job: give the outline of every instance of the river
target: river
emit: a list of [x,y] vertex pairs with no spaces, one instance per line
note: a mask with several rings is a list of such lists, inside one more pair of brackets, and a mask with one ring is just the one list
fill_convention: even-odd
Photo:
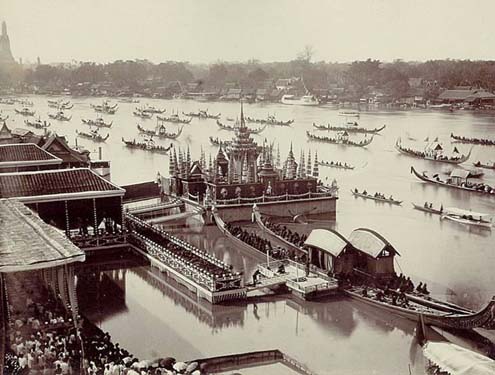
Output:
[[[367,227],[376,230],[391,242],[401,255],[397,259],[396,270],[411,276],[414,282],[426,281],[433,294],[475,309],[485,304],[495,293],[495,255],[494,236],[491,231],[471,228],[414,210],[410,203],[433,202],[435,206],[456,207],[495,214],[495,198],[424,184],[410,174],[410,167],[438,174],[451,166],[412,158],[400,154],[393,148],[397,137],[418,150],[425,147],[424,139],[437,137],[447,151],[456,145],[461,153],[469,151],[470,145],[450,144],[450,133],[474,137],[495,139],[495,117],[464,111],[455,112],[370,110],[361,113],[360,125],[369,128],[387,126],[366,149],[308,142],[305,132],[313,130],[312,123],[339,125],[345,120],[336,108],[286,106],[279,104],[246,104],[244,109],[246,116],[262,118],[274,113],[279,120],[295,119],[291,127],[269,126],[262,134],[253,136],[259,143],[266,139],[280,147],[282,159],[286,157],[291,143],[298,162],[301,150],[314,156],[317,150],[319,160],[347,162],[357,167],[351,171],[320,167],[320,178],[328,184],[335,178],[340,188],[336,223],[323,222],[312,226],[335,228],[347,237],[354,228]],[[278,348],[299,360],[319,374],[403,374],[424,372],[424,364],[413,338],[414,324],[348,300],[305,303],[282,299],[266,300],[235,307],[210,306],[193,298],[177,286],[158,287],[157,276],[147,266],[121,267],[116,288],[122,292],[121,309],[107,307],[103,299],[97,323],[120,343],[141,358],[171,355],[182,359],[253,350]],[[111,160],[112,180],[120,185],[155,179],[157,172],[168,175],[168,156],[127,149],[120,140],[138,138],[136,123],[151,129],[156,120],[142,120],[132,115],[133,108],[144,103],[167,109],[166,116],[173,111],[186,112],[208,109],[211,114],[222,113],[222,119],[239,116],[239,103],[203,103],[181,100],[142,99],[140,104],[120,103],[116,114],[103,117],[114,122],[112,129],[101,129],[102,134],[110,133],[109,141],[100,145],[81,138],[78,142],[97,154],[98,145],[102,147],[103,158]],[[258,262],[252,256],[241,253],[213,227],[205,227],[190,220],[184,227],[171,230],[249,274]],[[200,157],[201,148],[208,154],[215,155],[217,148],[209,144],[209,135],[228,140],[233,134],[218,128],[214,121],[194,118],[174,144],[184,149],[190,148],[193,160]],[[74,98],[71,122],[51,121],[51,129],[68,138],[70,144],[75,144],[75,130],[88,130],[80,118],[94,118],[95,114],[89,105],[100,103],[99,98]],[[391,206],[353,197],[349,191],[356,187],[372,193],[378,191],[404,201],[403,206]],[[476,161],[495,161],[495,147],[474,146],[468,165]],[[8,127],[24,127],[22,116],[14,115],[13,106],[0,105],[4,114],[9,114]],[[36,112],[45,118],[47,112],[54,112],[47,105],[47,97],[31,96]],[[495,170],[485,170],[484,181],[495,186]],[[100,275],[114,283],[117,271],[106,271]],[[83,300],[97,297],[81,289],[78,297]],[[174,132],[178,125],[170,124],[166,130]],[[171,141],[156,141],[167,146]],[[362,134],[351,137],[361,140]],[[301,224],[301,230],[308,231],[307,227]]]

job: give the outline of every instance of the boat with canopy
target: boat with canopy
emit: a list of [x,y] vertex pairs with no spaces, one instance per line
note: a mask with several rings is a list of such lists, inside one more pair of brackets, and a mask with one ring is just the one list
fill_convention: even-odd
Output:
[[331,126],[330,124],[326,125],[319,125],[315,123],[313,123],[313,127],[319,130],[334,131],[345,131],[354,133],[373,134],[377,134],[383,130],[384,128],[385,130],[386,125],[384,125],[378,128],[370,129],[365,128],[361,127],[351,126]]
[[373,136],[364,139],[360,141],[353,141],[349,139],[349,135],[346,131],[338,133],[335,138],[324,136],[319,136],[308,131],[306,133],[308,138],[312,141],[335,144],[339,144],[347,146],[365,147],[372,143],[373,139]]
[[449,156],[444,154],[443,147],[439,143],[435,143],[429,146],[422,151],[407,147],[402,144],[401,138],[398,138],[395,144],[395,147],[398,152],[405,155],[413,157],[431,161],[452,164],[460,164],[466,162],[469,158],[471,154],[472,149],[466,154],[460,154],[458,149],[455,147],[453,151],[452,155]]
[[493,215],[491,214],[476,212],[469,210],[462,209],[453,207],[449,207],[444,210],[442,214],[441,218],[451,220],[463,224],[479,226],[487,228],[491,228],[493,225]]

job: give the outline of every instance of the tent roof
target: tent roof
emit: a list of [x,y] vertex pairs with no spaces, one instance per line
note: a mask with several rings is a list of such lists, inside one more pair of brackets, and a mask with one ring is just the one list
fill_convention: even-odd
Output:
[[330,254],[335,257],[339,256],[349,243],[342,235],[337,232],[332,230],[322,229],[313,229],[307,238],[304,244],[315,247],[324,251]]
[[467,170],[456,168],[458,169],[455,169],[451,172],[450,177],[456,177],[463,178],[465,179],[469,177],[470,172]]
[[370,229],[364,228],[355,229],[350,235],[349,241],[356,249],[369,255],[374,258],[379,257],[382,251],[386,249],[395,254],[400,255],[392,245],[382,236],[378,233]]
[[1,225],[0,236],[0,272],[12,272],[45,268],[76,262],[81,262],[85,260],[85,254],[77,247],[62,233],[57,229],[41,220],[38,215],[15,199],[0,199],[0,221]]
[[442,370],[447,372],[451,375],[482,375],[495,374],[495,361],[485,356],[451,343],[441,342],[427,342],[423,348],[423,352],[426,358],[427,358]]

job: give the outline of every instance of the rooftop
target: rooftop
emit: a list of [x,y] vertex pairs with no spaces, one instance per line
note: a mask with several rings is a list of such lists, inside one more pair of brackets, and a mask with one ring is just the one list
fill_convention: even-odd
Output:
[[335,231],[326,229],[313,229],[309,235],[304,244],[315,247],[324,251],[330,254],[335,257],[338,257],[347,246],[349,243],[342,235]]
[[11,199],[0,199],[0,221],[2,230],[0,230],[0,272],[12,272],[45,268],[76,262],[81,262],[85,260],[85,254],[57,229],[41,220],[39,216],[17,200]]
[[24,165],[28,164],[32,165],[49,164],[59,164],[63,161],[47,151],[42,149],[36,145],[31,143],[26,144],[10,144],[0,145],[0,168],[9,166],[22,164]]
[[50,201],[105,197],[116,196],[124,196],[125,190],[106,180],[91,170],[86,168],[74,168],[72,169],[63,169],[31,172],[9,173],[0,174],[0,198],[11,198],[15,197],[24,202],[37,202]]
[[364,228],[358,228],[351,233],[349,237],[349,241],[354,248],[374,258],[377,258],[383,255],[383,251],[386,250],[393,255],[398,254],[394,247],[382,236],[378,233],[370,229]]

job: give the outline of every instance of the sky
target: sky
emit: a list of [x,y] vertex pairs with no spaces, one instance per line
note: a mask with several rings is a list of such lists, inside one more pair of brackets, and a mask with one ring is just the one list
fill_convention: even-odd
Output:
[[491,18],[495,13],[495,0],[244,0],[0,0],[0,19],[7,22],[12,51],[16,58],[34,61],[38,55],[43,63],[79,61],[107,62],[122,59],[147,59],[155,63],[169,60],[208,63],[219,61],[244,61],[254,59],[266,62],[291,60],[308,45],[313,46],[315,61],[346,62],[371,58],[386,61],[401,59],[408,61],[424,61],[430,59],[495,59],[495,35]]

